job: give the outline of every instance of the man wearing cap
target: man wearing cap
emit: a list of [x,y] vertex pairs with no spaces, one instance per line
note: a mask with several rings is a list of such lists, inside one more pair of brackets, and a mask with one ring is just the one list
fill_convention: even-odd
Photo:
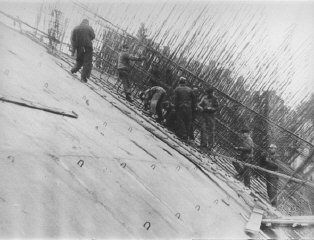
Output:
[[122,50],[119,54],[118,59],[118,70],[119,78],[122,82],[127,101],[131,102],[133,101],[131,97],[131,89],[130,74],[131,68],[130,61],[141,61],[145,59],[143,58],[135,57],[129,54],[129,48],[127,44],[125,44],[122,46]]
[[198,104],[198,108],[201,112],[202,114],[201,135],[201,147],[204,148],[209,148],[211,151],[214,145],[215,129],[215,112],[217,111],[218,107],[218,103],[217,99],[214,95],[214,89],[212,88],[208,88],[205,95],[203,96]]
[[186,141],[188,137],[192,122],[192,110],[195,109],[196,103],[195,97],[191,88],[187,86],[186,85],[186,78],[180,76],[179,85],[174,91],[174,102],[176,113],[177,113],[178,129],[177,133],[179,137]]
[[[270,144],[270,145],[267,152],[268,153],[262,154],[262,163],[265,168],[269,170],[277,172],[278,171],[278,167],[276,163],[277,158],[278,160],[277,150],[277,146],[274,144]],[[275,175],[270,173],[265,173],[266,184],[267,188],[267,193],[272,205],[275,206],[277,205],[277,199],[273,199],[277,194],[278,180],[278,176]]]
[[[253,152],[254,144],[252,139],[250,135],[250,131],[248,128],[244,128],[240,131],[241,135],[240,141],[240,145],[239,147],[235,147],[235,151],[236,150],[240,152],[240,156],[239,156],[241,161],[247,163],[252,163],[253,159]],[[244,179],[244,182],[245,186],[250,187],[251,169],[250,167],[244,166],[241,167],[238,163],[233,163],[234,166],[238,173],[236,177],[238,179]]]
[[[197,121],[198,114],[198,110],[197,107],[194,109],[192,109],[192,117],[191,124],[189,132],[189,136],[190,140],[195,140],[194,132],[195,128],[195,121]],[[195,102],[197,103],[199,99],[198,100],[199,94],[199,89],[197,87],[193,87],[192,90],[193,93],[195,98]]]
[[95,34],[93,28],[89,25],[89,21],[85,18],[80,25],[74,28],[71,35],[72,53],[73,56],[76,50],[77,54],[76,61],[76,65],[71,69],[71,73],[75,73],[80,70],[80,69],[83,65],[83,68],[81,74],[81,81],[83,82],[87,82],[87,78],[89,78],[91,73],[92,67],[93,48],[92,41],[95,37]]

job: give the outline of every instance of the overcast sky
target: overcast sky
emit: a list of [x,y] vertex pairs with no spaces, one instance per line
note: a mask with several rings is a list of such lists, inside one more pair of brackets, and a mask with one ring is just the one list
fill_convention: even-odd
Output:
[[[291,84],[285,90],[282,96],[286,101],[291,100],[290,105],[297,99],[301,99],[304,95],[314,91],[314,1],[252,1],[248,2],[232,1],[165,1],[143,0],[141,1],[119,1],[112,4],[95,4],[97,10],[106,18],[131,32],[135,33],[141,22],[145,23],[152,35],[164,24],[159,36],[164,37],[164,33],[168,31],[167,37],[178,34],[177,42],[171,42],[175,45],[184,41],[188,44],[197,28],[205,21],[206,17],[211,17],[198,33],[197,39],[191,47],[190,51],[200,51],[213,43],[209,40],[214,35],[221,38],[221,44],[214,49],[211,55],[214,58],[220,55],[222,48],[226,47],[225,51],[236,56],[241,52],[245,41],[250,42],[250,47],[242,53],[240,58],[225,66],[237,69],[236,73],[245,77],[254,72],[256,67],[268,63],[272,58],[272,65],[267,71],[271,72],[276,69],[277,75],[264,76],[276,82],[270,86],[275,89],[284,89],[282,84],[290,78]],[[205,34],[213,21],[214,25],[209,34]],[[295,98],[290,98],[296,91],[300,91]],[[250,29],[256,23],[255,34]],[[93,4],[89,4],[90,7],[96,9]],[[231,47],[234,42],[236,48]],[[254,82],[254,78],[247,81]],[[164,19],[169,18],[165,24]],[[222,37],[223,32],[228,33]],[[163,38],[157,38],[158,42]],[[234,36],[239,33],[239,37]],[[247,36],[246,40],[242,36]]]

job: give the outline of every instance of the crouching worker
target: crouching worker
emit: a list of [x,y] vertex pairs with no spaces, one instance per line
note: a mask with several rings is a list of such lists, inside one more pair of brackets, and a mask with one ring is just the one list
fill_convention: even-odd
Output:
[[157,121],[161,123],[163,120],[162,105],[166,92],[163,88],[158,86],[155,86],[149,89],[144,92],[140,93],[140,98],[143,102],[144,105],[144,109],[147,110],[149,109],[151,114],[156,114],[157,116]]
[[216,125],[215,114],[218,108],[218,103],[217,99],[214,95],[214,88],[210,88],[206,90],[206,94],[203,96],[198,104],[198,108],[201,112],[202,117],[201,132],[201,148],[209,148],[209,150],[212,150],[214,146]]
[[119,54],[118,61],[118,70],[119,78],[122,82],[126,98],[127,101],[132,102],[133,102],[132,98],[131,97],[131,85],[130,74],[131,68],[130,61],[141,61],[145,58],[135,57],[129,54],[129,47],[126,43],[122,46],[122,50]]
[[83,67],[81,75],[81,81],[83,82],[87,82],[87,80],[90,76],[92,68],[92,64],[93,50],[92,41],[95,37],[95,35],[94,31],[90,25],[89,27],[89,21],[85,18],[80,25],[74,28],[71,35],[72,50],[72,54],[73,56],[76,50],[77,55],[76,60],[76,64],[71,70],[71,74],[75,73],[80,70],[80,69],[83,65]]
[[[253,159],[253,150],[254,144],[252,139],[250,136],[250,130],[247,128],[245,128],[240,131],[241,135],[241,140],[240,145],[239,147],[235,147],[235,151],[236,150],[240,152],[240,156],[239,156],[241,161],[247,163],[252,163]],[[241,167],[238,163],[233,163],[234,166],[238,173],[235,177],[240,180],[244,179],[244,183],[246,187],[250,187],[251,169],[250,167],[244,166]]]

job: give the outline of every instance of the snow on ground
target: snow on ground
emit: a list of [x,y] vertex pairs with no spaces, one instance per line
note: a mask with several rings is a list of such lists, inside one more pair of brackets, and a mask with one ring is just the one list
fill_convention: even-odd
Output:
[[[245,221],[240,214],[244,210],[231,200],[230,207],[220,200],[226,197],[224,192],[193,166],[187,159],[159,140],[94,92],[71,76],[56,64],[53,56],[47,54],[46,50],[22,35],[0,24],[0,95],[28,100],[47,106],[76,112],[80,117],[75,119],[1,102],[0,107],[0,177],[0,238],[14,237],[23,238],[29,237],[98,238],[189,238],[238,239],[249,238],[244,232]],[[147,231],[143,224],[150,221],[151,226]],[[85,162],[82,167],[77,164],[81,159]]]

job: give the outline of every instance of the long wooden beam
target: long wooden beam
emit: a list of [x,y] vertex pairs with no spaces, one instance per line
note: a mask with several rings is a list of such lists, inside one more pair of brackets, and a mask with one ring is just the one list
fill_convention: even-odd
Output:
[[274,175],[275,175],[282,178],[287,179],[290,181],[295,181],[293,182],[301,183],[312,188],[314,188],[314,182],[312,182],[308,180],[304,180],[293,177],[282,173],[280,173],[263,168],[252,164],[246,163],[236,159],[222,155],[215,153],[214,155],[221,157],[223,157],[228,160],[232,162],[235,162],[241,165],[249,167],[253,169],[257,169],[264,172]]
[[311,216],[286,216],[281,218],[271,219],[268,218],[262,219],[262,223],[267,224],[271,224],[290,225],[314,225],[314,217],[313,215]]
[[71,111],[72,112],[66,112],[62,110],[48,107],[37,105],[33,103],[30,101],[17,100],[9,99],[5,97],[0,97],[0,101],[15,104],[21,106],[30,108],[40,110],[51,113],[68,117],[73,118],[78,118],[78,116],[75,112]]

